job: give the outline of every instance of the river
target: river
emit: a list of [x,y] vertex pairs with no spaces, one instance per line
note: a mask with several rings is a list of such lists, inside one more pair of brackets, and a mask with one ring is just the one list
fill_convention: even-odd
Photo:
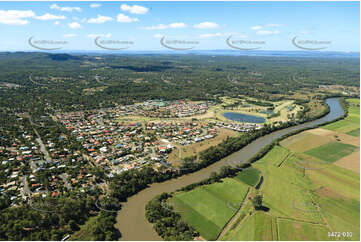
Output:
[[325,101],[330,106],[330,112],[322,118],[309,122],[284,129],[277,131],[259,138],[254,141],[240,150],[209,166],[196,172],[163,182],[159,183],[154,183],[147,188],[132,196],[124,203],[122,203],[122,207],[117,216],[116,228],[121,232],[122,236],[121,240],[135,241],[152,240],[163,240],[157,234],[145,217],[145,207],[146,203],[156,196],[164,192],[171,192],[190,184],[195,183],[208,178],[213,171],[219,171],[221,167],[229,164],[233,166],[247,161],[261,150],[261,149],[274,140],[284,135],[294,131],[324,123],[324,122],[331,121],[343,115],[344,112],[339,102],[338,98],[330,98]]

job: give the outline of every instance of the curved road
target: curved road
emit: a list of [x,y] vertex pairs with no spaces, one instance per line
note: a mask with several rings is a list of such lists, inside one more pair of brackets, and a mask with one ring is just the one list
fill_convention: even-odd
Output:
[[135,241],[152,240],[162,240],[153,229],[151,224],[145,219],[145,207],[146,203],[156,196],[164,192],[171,192],[185,186],[202,180],[208,178],[213,171],[219,171],[222,166],[239,164],[245,162],[260,151],[261,149],[274,140],[284,135],[294,131],[324,123],[324,122],[331,121],[343,115],[344,112],[337,98],[332,98],[325,100],[330,107],[330,113],[323,117],[314,121],[302,124],[277,131],[259,138],[240,150],[209,166],[196,172],[160,183],[155,183],[129,198],[127,202],[122,203],[122,208],[118,213],[116,227],[122,234],[121,240]]

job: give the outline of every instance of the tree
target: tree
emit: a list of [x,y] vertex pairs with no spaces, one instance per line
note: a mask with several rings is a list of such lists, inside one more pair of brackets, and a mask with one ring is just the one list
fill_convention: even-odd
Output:
[[256,210],[258,210],[262,208],[262,204],[263,196],[261,195],[256,195],[252,200],[253,205]]
[[77,224],[74,220],[70,220],[69,223],[69,227],[70,225],[71,230],[75,231],[79,229],[79,228]]

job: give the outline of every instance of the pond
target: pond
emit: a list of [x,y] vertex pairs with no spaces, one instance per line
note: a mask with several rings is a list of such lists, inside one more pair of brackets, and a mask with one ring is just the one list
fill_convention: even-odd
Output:
[[239,113],[231,112],[226,112],[222,114],[224,115],[223,116],[228,119],[234,121],[240,122],[253,123],[263,123],[266,121],[265,118],[251,115]]

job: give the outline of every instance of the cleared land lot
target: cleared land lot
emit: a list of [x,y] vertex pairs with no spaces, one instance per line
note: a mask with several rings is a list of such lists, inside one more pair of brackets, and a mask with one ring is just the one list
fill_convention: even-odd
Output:
[[168,160],[173,164],[179,164],[182,159],[192,156],[197,155],[202,151],[207,149],[212,146],[215,146],[222,142],[229,137],[234,137],[238,135],[239,135],[239,133],[235,131],[223,128],[219,128],[219,134],[215,137],[211,139],[204,140],[204,141],[184,146],[180,144],[174,143],[172,144],[177,147],[169,154],[169,156]]

